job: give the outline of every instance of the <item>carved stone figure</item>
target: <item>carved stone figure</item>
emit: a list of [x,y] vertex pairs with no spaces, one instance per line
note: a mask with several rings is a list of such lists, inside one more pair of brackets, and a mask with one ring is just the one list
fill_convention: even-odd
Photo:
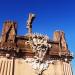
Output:
[[51,46],[52,45],[48,44],[47,40],[48,42],[48,37],[46,36],[35,35],[37,34],[33,35],[32,34],[32,38],[29,42],[31,43],[33,52],[35,53],[35,55],[33,59],[34,59],[32,63],[32,66],[34,70],[35,68],[37,75],[41,75],[42,72],[46,69],[47,69],[48,65],[48,63],[43,61],[48,50],[48,48],[51,48]]
[[11,26],[9,22],[5,22],[3,27],[2,34],[2,38],[1,42],[3,43],[6,42],[7,38],[7,34]]
[[64,50],[68,50],[67,44],[65,39],[65,35],[64,32],[60,32],[62,33],[61,38],[61,43],[62,47]]
[[65,51],[69,48],[67,48],[67,44],[65,39],[65,35],[63,31],[56,31],[55,33],[54,31],[54,36],[53,40],[55,41],[59,41],[61,49],[64,49]]
[[15,36],[16,34],[15,29],[13,25],[11,25],[11,27],[8,37],[9,35],[8,40],[11,41],[13,44],[15,40]]
[[4,26],[2,32],[2,38],[1,42],[2,44],[8,41],[12,41],[14,44],[16,33],[16,23],[9,21],[8,21],[4,23]]

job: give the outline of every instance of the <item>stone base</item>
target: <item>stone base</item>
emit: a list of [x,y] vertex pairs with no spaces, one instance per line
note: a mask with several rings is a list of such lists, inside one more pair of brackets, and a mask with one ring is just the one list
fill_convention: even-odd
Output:
[[[32,67],[30,63],[28,63],[23,59],[19,59],[21,58],[17,59],[15,59],[11,58],[13,59],[9,59],[2,57],[0,59],[0,75],[37,75],[35,71]],[[47,70],[43,71],[42,75],[72,75],[72,71],[71,68],[70,63],[64,62],[58,60],[54,61],[54,62],[49,64],[49,66]]]

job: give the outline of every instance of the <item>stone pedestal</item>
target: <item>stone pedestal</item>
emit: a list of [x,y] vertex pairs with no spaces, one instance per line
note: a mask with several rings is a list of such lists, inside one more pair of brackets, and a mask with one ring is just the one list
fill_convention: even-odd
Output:
[[[23,59],[19,59],[21,58],[17,59],[12,59],[14,58],[10,59],[2,57],[0,57],[0,75],[37,75],[35,71],[32,67],[30,63],[28,63]],[[51,63],[50,63],[46,71],[45,69],[42,74],[43,75],[72,75],[72,71],[70,63],[64,62],[59,60],[55,60]]]

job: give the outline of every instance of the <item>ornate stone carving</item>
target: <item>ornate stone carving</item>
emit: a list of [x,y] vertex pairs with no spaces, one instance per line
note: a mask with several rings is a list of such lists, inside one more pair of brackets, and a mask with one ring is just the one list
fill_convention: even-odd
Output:
[[35,69],[37,75],[42,75],[42,72],[47,69],[49,65],[48,66],[49,62],[46,61],[42,63],[38,62],[37,63],[36,61],[32,63],[32,68]]
[[25,61],[26,62],[30,64],[35,71],[36,74],[38,75],[42,75],[42,72],[47,69],[48,69],[49,64],[54,64],[55,62],[56,61],[52,60],[49,59],[42,62],[37,61],[35,58],[26,58]]
[[36,70],[37,75],[41,75],[43,71],[47,69],[48,67],[48,63],[50,63],[46,60],[45,62],[44,57],[45,57],[49,47],[50,48],[51,48],[51,44],[48,44],[48,36],[32,35],[32,38],[29,42],[31,43],[33,52],[35,53],[35,55],[33,59],[28,59],[28,62],[31,62],[32,66],[32,68]]
[[46,54],[49,47],[51,47],[50,43],[49,45],[48,42],[48,37],[46,36],[33,35],[33,37],[31,41],[32,49],[35,54],[35,58],[37,58],[37,60],[42,61],[44,58]]

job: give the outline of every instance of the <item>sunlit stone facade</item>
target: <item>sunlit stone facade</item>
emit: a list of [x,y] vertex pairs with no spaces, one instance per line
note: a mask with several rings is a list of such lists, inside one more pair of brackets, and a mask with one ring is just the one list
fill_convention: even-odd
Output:
[[17,23],[11,21],[7,21],[5,22],[3,27],[2,34],[0,41],[0,75],[73,75],[71,65],[71,61],[73,58],[73,56],[71,52],[69,51],[68,46],[65,39],[65,35],[63,31],[55,31],[54,33],[53,40],[49,39],[50,38],[46,35],[44,35],[37,33],[32,33],[32,23],[35,17],[35,15],[31,13],[30,13],[27,21],[27,25],[28,33],[26,35],[22,36],[17,35]]

